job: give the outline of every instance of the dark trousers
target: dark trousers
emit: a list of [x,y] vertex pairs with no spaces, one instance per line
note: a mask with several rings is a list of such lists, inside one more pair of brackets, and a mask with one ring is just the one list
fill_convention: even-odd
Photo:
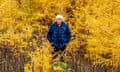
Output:
[[[64,48],[54,47],[54,50],[52,54],[54,55],[53,58],[54,60],[58,55],[59,54],[60,54],[64,53],[65,55],[66,46],[62,47]],[[61,59],[63,59],[63,56],[61,55]]]
[[64,48],[54,47],[54,51],[55,53],[61,51],[62,52],[66,50],[66,46],[62,47]]

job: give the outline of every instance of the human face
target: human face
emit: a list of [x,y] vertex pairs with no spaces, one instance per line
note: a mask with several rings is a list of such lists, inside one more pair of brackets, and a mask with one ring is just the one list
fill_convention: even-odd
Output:
[[62,24],[62,19],[56,19],[57,24]]

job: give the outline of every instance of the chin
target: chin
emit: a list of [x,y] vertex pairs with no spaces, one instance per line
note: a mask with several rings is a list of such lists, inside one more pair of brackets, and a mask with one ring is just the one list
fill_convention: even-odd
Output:
[[57,24],[61,24],[63,22],[57,22]]

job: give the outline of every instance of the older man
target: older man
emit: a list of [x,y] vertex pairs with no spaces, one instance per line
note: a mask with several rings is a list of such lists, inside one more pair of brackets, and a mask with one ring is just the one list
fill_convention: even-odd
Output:
[[63,23],[63,16],[61,15],[57,15],[56,18],[56,22],[53,22],[50,26],[48,30],[47,37],[47,38],[51,44],[53,47],[54,45],[54,53],[58,52],[59,51],[64,51],[66,48],[66,46],[71,39],[71,32],[68,26],[64,21]]

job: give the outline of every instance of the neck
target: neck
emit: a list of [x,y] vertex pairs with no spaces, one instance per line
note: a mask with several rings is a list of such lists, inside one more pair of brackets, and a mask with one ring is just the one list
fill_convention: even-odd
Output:
[[61,26],[62,22],[61,24],[56,24],[59,26]]
[[56,24],[61,25],[63,23],[58,23]]
[[55,22],[56,24],[60,25],[64,22],[59,23]]

